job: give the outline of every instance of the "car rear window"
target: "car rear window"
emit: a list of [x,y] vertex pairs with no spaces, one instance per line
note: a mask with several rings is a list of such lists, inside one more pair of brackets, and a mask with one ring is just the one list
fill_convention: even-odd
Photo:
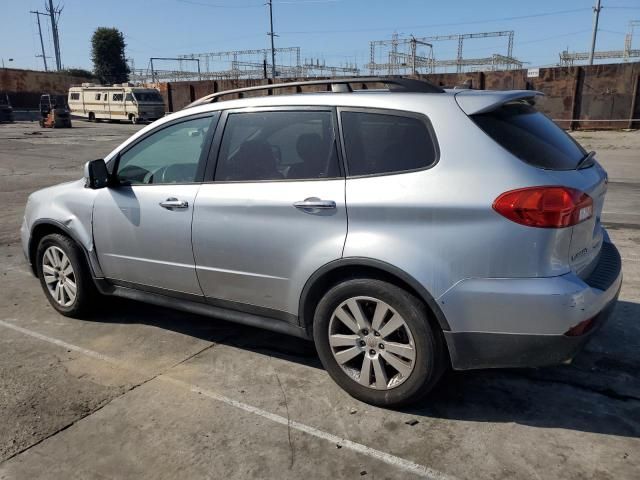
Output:
[[554,170],[574,170],[580,161],[586,154],[585,150],[564,131],[560,128],[550,119],[526,102],[511,102],[505,104],[493,111],[471,116],[475,123],[488,135],[495,141],[518,158],[529,164],[540,168]]
[[371,175],[395,172],[409,171],[424,168],[434,164],[437,159],[437,153],[435,145],[424,120],[413,117],[389,114],[345,111],[341,115],[347,163],[350,176]]

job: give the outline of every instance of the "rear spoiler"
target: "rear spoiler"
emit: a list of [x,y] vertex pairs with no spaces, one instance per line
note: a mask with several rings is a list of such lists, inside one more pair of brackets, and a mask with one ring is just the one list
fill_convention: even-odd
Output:
[[517,90],[503,91],[481,90],[460,90],[455,94],[455,98],[460,108],[468,115],[472,115],[484,113],[494,110],[504,104],[512,101],[521,100],[529,100],[534,103],[536,97],[545,95],[542,92],[530,90]]

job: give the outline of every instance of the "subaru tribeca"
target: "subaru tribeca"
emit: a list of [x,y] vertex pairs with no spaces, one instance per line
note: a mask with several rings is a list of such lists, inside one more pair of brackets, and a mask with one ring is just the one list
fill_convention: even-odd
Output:
[[[140,130],[104,159],[87,162],[84,179],[40,190],[29,197],[21,233],[24,252],[51,305],[63,315],[78,317],[89,311],[99,295],[113,295],[313,339],[327,373],[349,394],[372,405],[391,406],[415,401],[431,390],[449,364],[455,369],[544,366],[569,361],[605,320],[616,301],[622,280],[620,256],[600,223],[608,177],[594,157],[534,107],[539,91],[448,91],[414,79],[362,78],[267,85],[212,94]],[[284,87],[292,94],[272,95]],[[309,86],[318,92],[302,94]]]

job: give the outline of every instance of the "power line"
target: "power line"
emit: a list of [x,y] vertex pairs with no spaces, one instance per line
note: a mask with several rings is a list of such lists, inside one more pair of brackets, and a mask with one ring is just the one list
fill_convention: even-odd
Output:
[[468,25],[488,23],[502,21],[511,21],[559,15],[588,11],[592,9],[590,7],[557,11],[551,12],[545,12],[534,14],[478,20],[463,22],[404,26],[382,27],[373,28],[355,29],[314,30],[300,31],[284,31],[279,33],[284,34],[313,34],[336,33],[368,32],[375,31],[387,31],[390,29],[421,29],[428,28],[447,27]]
[[227,5],[206,3],[193,0],[177,0],[178,2],[188,4],[207,7],[211,8],[228,9],[256,8],[260,8],[264,5],[262,3],[258,4],[237,5]]

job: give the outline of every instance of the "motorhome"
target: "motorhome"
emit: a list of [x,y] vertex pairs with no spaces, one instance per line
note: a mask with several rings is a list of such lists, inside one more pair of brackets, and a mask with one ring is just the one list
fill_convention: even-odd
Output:
[[136,87],[128,83],[107,86],[90,83],[84,83],[80,86],[70,87],[68,95],[68,102],[72,115],[86,118],[90,121],[109,120],[126,120],[135,124],[144,121],[152,121],[164,116],[165,109],[162,97],[157,89],[152,88]]

